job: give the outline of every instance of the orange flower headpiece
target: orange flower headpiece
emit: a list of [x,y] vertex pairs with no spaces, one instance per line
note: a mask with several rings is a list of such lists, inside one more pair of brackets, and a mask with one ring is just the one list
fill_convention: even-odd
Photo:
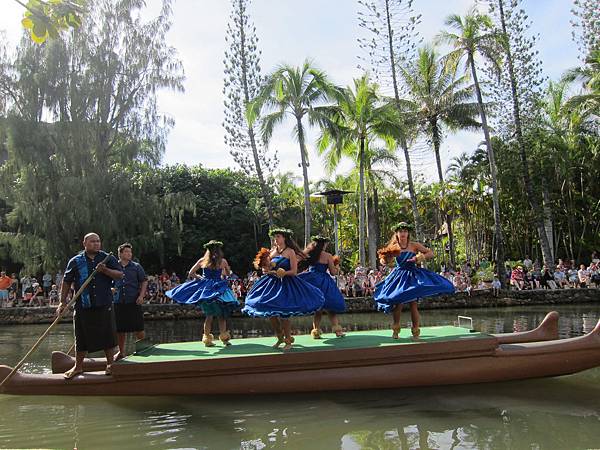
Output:
[[266,248],[261,248],[255,257],[253,264],[255,268],[256,269],[267,268],[269,267],[270,257],[270,250]]
[[391,244],[377,251],[380,261],[388,261],[392,258],[400,255],[401,251],[400,247],[396,244]]
[[333,258],[333,264],[337,266],[341,265],[340,264],[340,257],[338,255],[334,255]]

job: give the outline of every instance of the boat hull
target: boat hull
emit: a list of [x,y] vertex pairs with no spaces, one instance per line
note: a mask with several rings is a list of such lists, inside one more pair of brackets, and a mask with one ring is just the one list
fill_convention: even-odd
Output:
[[[600,321],[592,332],[584,336],[569,339],[513,344],[502,344],[493,336],[464,340],[458,345],[454,342],[435,342],[422,345],[402,345],[368,349],[349,349],[220,359],[208,361],[189,360],[138,364],[114,364],[112,377],[90,372],[66,382],[61,375],[30,375],[18,373],[3,387],[3,393],[25,395],[154,395],[263,394],[395,388],[494,382],[566,375],[600,366]],[[11,369],[0,365],[0,379],[4,378]]]
[[[496,338],[497,344],[522,343],[526,342],[545,341],[558,339],[558,324],[559,314],[555,311],[548,313],[539,325],[535,329],[524,332],[494,334],[490,335]],[[56,351],[52,353],[51,362],[52,373],[63,373],[72,368],[76,360],[64,352]],[[83,363],[83,367],[86,372],[101,371],[105,370],[106,366],[106,358],[86,358]]]

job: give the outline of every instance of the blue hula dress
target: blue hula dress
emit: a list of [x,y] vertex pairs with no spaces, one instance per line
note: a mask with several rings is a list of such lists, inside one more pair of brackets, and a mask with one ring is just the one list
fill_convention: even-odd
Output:
[[230,288],[227,280],[222,279],[222,269],[217,269],[203,268],[201,277],[197,279],[186,282],[166,292],[165,295],[180,304],[198,304],[206,316],[228,317],[235,310],[239,308],[240,304]]
[[374,299],[376,301],[378,309],[386,313],[390,313],[395,305],[411,302],[423,297],[433,296],[443,294],[451,294],[455,292],[454,287],[450,281],[440,275],[426,269],[420,268],[413,262],[406,262],[410,259],[415,256],[415,252],[403,252],[395,258],[396,262],[396,266],[384,280],[378,283],[375,288]]
[[310,266],[308,270],[298,275],[299,278],[318,288],[323,293],[325,302],[322,309],[337,313],[341,313],[345,311],[346,307],[344,298],[331,275],[327,272],[328,268],[328,264],[317,263]]
[[[242,312],[254,317],[286,317],[306,315],[310,315],[322,308],[325,300],[322,292],[318,289],[297,276],[287,276],[280,278],[271,274],[266,274],[256,281],[246,296],[245,305]],[[282,268],[286,270],[290,269],[290,260],[282,256],[277,256],[271,260],[275,264],[274,269]]]

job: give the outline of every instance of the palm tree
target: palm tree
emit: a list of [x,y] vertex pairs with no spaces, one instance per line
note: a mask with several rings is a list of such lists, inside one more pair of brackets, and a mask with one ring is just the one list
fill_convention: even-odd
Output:
[[[477,129],[480,125],[474,118],[477,114],[478,104],[470,101],[473,93],[473,87],[467,84],[467,77],[463,76],[456,78],[445,70],[443,64],[434,48],[425,46],[419,49],[416,61],[408,67],[400,67],[399,71],[408,90],[409,99],[401,101],[405,107],[413,112],[421,128],[432,142],[436,160],[439,180],[443,188],[444,181],[440,155],[440,148],[444,127],[452,131],[460,129]],[[450,215],[443,211],[448,228],[448,234],[450,249],[450,265],[455,266],[454,240]]]
[[[308,174],[308,154],[305,141],[305,129],[302,121],[306,115],[310,124],[318,123],[318,114],[315,110],[315,106],[319,103],[325,101],[333,95],[335,89],[326,77],[325,73],[313,67],[309,61],[305,61],[301,67],[295,67],[288,65],[282,65],[269,75],[264,86],[258,95],[248,105],[247,114],[250,125],[256,120],[260,111],[262,115],[261,124],[261,131],[263,142],[268,143],[276,126],[281,124],[287,115],[291,115],[295,121],[294,134],[299,143],[304,190],[304,240],[306,245],[310,240],[311,230],[311,219],[310,194]],[[268,111],[274,111],[266,115],[260,110],[264,109]]]
[[563,77],[563,80],[570,83],[576,81],[581,81],[584,93],[571,97],[566,104],[566,107],[571,108],[580,107],[584,116],[596,116],[596,119],[600,113],[600,49],[592,51],[585,62],[585,66],[569,70]]
[[337,94],[337,104],[320,108],[322,132],[318,142],[318,151],[325,156],[327,167],[330,171],[335,168],[343,156],[348,156],[355,160],[359,169],[359,263],[364,266],[366,261],[365,242],[365,174],[368,170],[370,162],[368,157],[369,151],[369,143],[376,138],[387,138],[397,131],[396,111],[392,104],[383,102],[378,92],[378,86],[369,81],[369,77],[365,74],[360,78],[354,80],[354,86],[343,89]]
[[500,210],[497,177],[497,169],[494,152],[491,141],[485,108],[477,74],[475,60],[479,55],[486,60],[500,73],[498,61],[498,38],[493,29],[493,23],[489,16],[478,13],[475,9],[471,9],[464,18],[455,14],[448,16],[445,22],[446,25],[457,30],[457,34],[443,30],[437,37],[437,41],[450,44],[454,49],[446,56],[448,67],[455,71],[463,57],[465,61],[465,72],[470,70],[474,85],[477,99],[481,123],[483,130],[490,168],[493,205],[496,248],[495,258],[496,262],[496,272],[501,283],[505,282],[504,271],[504,242],[500,217]]

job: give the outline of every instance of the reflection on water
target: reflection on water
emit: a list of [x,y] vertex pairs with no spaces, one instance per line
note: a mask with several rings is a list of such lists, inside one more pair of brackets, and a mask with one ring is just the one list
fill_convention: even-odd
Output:
[[[411,449],[446,448],[509,449],[516,448],[561,449],[596,448],[600,446],[600,370],[596,369],[581,374],[554,379],[480,385],[375,391],[324,393],[307,395],[192,397],[98,398],[74,397],[24,397],[0,396],[0,447],[91,448],[183,448],[240,449],[284,448],[297,449]],[[423,325],[452,324],[458,314],[473,316],[475,327],[487,332],[522,331],[536,326],[544,317],[546,309],[504,309],[466,311],[423,311]],[[0,361],[14,363],[35,340],[44,327],[1,327],[0,332]],[[560,331],[562,336],[580,335],[592,329],[600,316],[600,306],[560,307]],[[163,341],[199,339],[200,323],[196,321],[147,323],[152,340]],[[31,371],[47,370],[49,348],[69,348],[72,338],[69,326],[54,334],[28,366]],[[386,328],[390,318],[382,315],[344,315],[344,323],[351,329]],[[242,320],[231,323],[236,335],[247,336],[270,332],[267,322]],[[310,328],[310,320],[294,320],[296,328],[305,332]]]

